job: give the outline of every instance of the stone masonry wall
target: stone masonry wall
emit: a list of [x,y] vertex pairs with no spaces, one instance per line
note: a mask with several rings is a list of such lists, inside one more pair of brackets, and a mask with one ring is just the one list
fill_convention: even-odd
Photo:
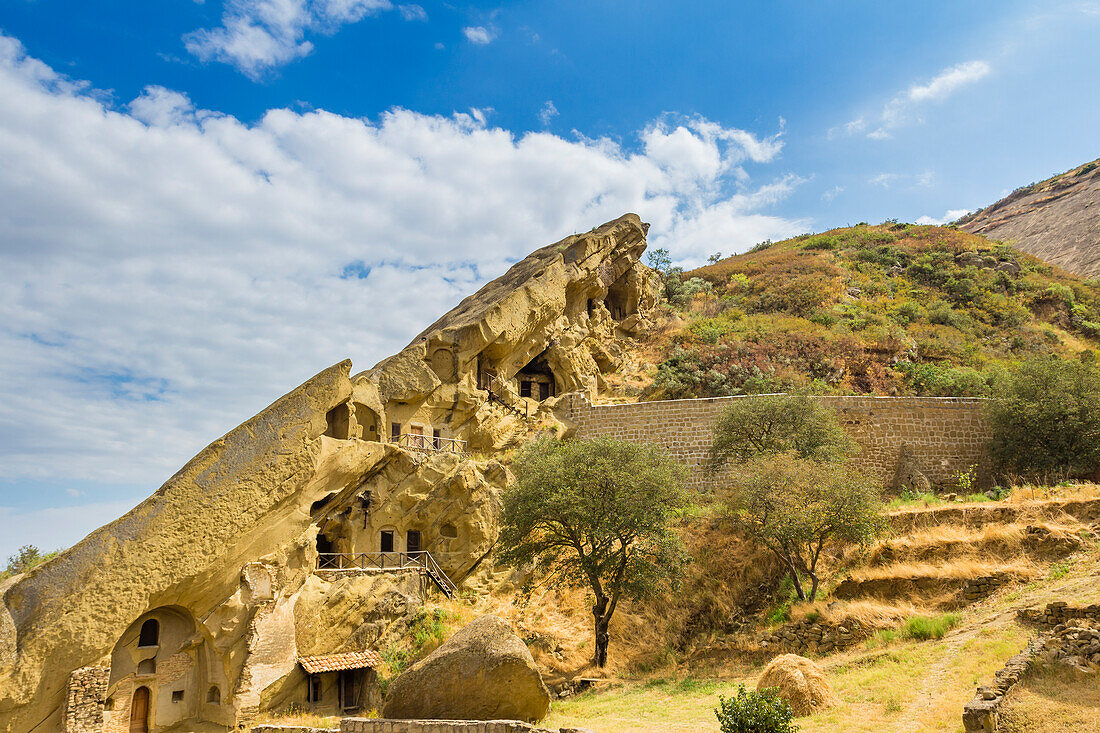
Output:
[[[978,466],[979,484],[987,480],[985,448],[991,434],[981,412],[982,399],[970,398],[842,396],[813,397],[835,409],[846,429],[862,448],[855,461],[866,472],[887,484],[892,480],[902,446],[907,445],[922,471],[935,485],[949,486],[954,473]],[[712,440],[713,424],[723,409],[734,400],[764,398],[759,396],[743,396],[645,402],[610,405],[592,405],[582,392],[564,396],[561,408],[568,419],[576,425],[576,437],[587,438],[602,436],[661,446],[691,469],[688,485],[700,490],[707,485],[702,469]]]
[[476,721],[367,719],[363,718],[343,718],[341,722],[340,733],[550,733],[552,732],[520,721],[510,720]]
[[109,667],[91,666],[77,669],[70,674],[65,711],[65,733],[100,733],[104,722],[104,707],[110,672]]

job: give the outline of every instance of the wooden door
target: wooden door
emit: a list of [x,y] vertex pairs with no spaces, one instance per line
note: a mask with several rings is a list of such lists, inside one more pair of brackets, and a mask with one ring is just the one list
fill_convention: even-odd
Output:
[[420,552],[421,548],[421,535],[420,531],[412,530],[407,531],[407,544],[406,549],[407,553],[411,554]]
[[129,729],[130,733],[148,733],[149,729],[148,721],[149,715],[150,691],[148,687],[141,686],[134,693],[132,700],[130,711],[130,724]]

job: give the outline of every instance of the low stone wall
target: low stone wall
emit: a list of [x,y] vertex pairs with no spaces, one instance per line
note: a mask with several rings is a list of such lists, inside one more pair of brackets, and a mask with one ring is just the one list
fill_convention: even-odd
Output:
[[341,722],[340,733],[591,733],[583,729],[564,728],[553,731],[536,727],[527,723],[511,720],[477,721],[419,720],[405,720],[345,718]]
[[74,670],[70,675],[64,717],[65,733],[100,733],[104,722],[104,707],[111,668],[99,666],[90,666]]
[[1002,572],[993,575],[969,579],[958,595],[958,602],[962,605],[969,605],[982,600],[1004,585],[1018,579],[1014,575]]
[[779,649],[798,652],[808,651],[818,653],[826,653],[851,647],[869,636],[873,630],[863,627],[857,619],[847,619],[837,624],[804,619],[798,622],[788,624],[773,632],[761,634],[760,643],[762,647]]
[[266,724],[252,727],[250,733],[339,733],[339,729],[333,728],[319,728],[304,726],[284,725]]
[[1062,600],[1048,604],[1043,610],[1031,609],[1022,609],[1016,613],[1020,618],[1047,628],[1052,628],[1065,624],[1073,619],[1087,619],[1100,623],[1100,603],[1082,607],[1072,606]]
[[[982,414],[982,399],[965,398],[844,396],[813,397],[836,410],[845,428],[862,449],[855,460],[862,469],[886,485],[892,481],[903,445],[907,448],[922,472],[936,485],[950,486],[954,473],[978,466],[979,483],[989,483],[985,447],[992,434]],[[575,426],[575,436],[583,438],[605,436],[628,441],[658,445],[690,468],[689,487],[703,489],[707,482],[703,469],[713,437],[713,424],[725,407],[735,400],[763,399],[767,396],[746,396],[645,402],[613,405],[592,405],[583,393],[571,393],[563,397],[559,412]]]
[[997,671],[992,685],[979,687],[975,698],[964,707],[963,721],[965,733],[994,733],[997,729],[1001,710],[1006,694],[1025,674],[1035,659],[1045,648],[1050,638],[1045,635],[1040,635],[1027,646],[1024,651],[1010,658],[1001,670]]

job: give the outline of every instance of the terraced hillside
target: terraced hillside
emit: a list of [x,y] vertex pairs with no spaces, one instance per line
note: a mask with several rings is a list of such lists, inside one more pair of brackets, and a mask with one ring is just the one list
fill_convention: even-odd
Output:
[[1094,359],[1100,347],[1100,284],[1073,276],[1016,249],[950,227],[888,224],[875,226],[862,225],[760,245],[754,250],[687,273],[665,269],[666,321],[642,339],[634,353],[636,369],[615,385],[624,399],[662,399],[776,392],[802,388],[825,394],[987,396],[999,370],[1015,361],[1051,354],[1068,359]]
[[960,219],[957,223],[960,228],[993,239],[1002,240],[1065,270],[1086,277],[1100,277],[1100,158],[1046,180],[1019,188],[1002,200]]
[[[720,694],[729,695],[740,681],[753,686],[766,660],[782,651],[793,650],[817,660],[824,667],[840,705],[799,720],[800,731],[961,731],[962,711],[977,686],[987,683],[1007,659],[1023,649],[1036,632],[1016,612],[1060,600],[1080,605],[1100,602],[1100,485],[1020,491],[1005,501],[955,503],[930,498],[891,511],[892,535],[863,554],[835,558],[836,568],[849,568],[817,603],[767,608],[756,615],[763,627],[705,638],[681,655],[672,654],[661,664],[642,665],[593,690],[557,701],[547,725],[582,726],[599,733],[718,730],[712,711]],[[1100,710],[1100,698],[1056,668],[1036,671],[1009,698],[1007,717],[1016,730],[1089,730]],[[1042,719],[1048,728],[1027,727]],[[1002,580],[992,585],[982,582],[995,576]]]

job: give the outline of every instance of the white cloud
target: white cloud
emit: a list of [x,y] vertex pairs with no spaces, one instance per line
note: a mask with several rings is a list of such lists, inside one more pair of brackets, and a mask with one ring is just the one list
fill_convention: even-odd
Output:
[[935,218],[927,215],[919,217],[914,223],[924,225],[942,225],[956,220],[969,213],[969,209],[956,209],[946,211],[943,217],[939,218]]
[[828,203],[832,201],[845,190],[845,187],[838,185],[834,185],[832,188],[824,192],[821,197],[822,201]]
[[891,138],[893,129],[918,119],[917,114],[920,106],[927,103],[943,101],[958,90],[983,79],[993,71],[991,65],[987,61],[977,60],[958,64],[943,70],[927,83],[914,83],[905,91],[893,97],[871,123],[862,115],[842,125],[831,128],[826,135],[830,139],[864,133],[869,139],[881,140]]
[[404,20],[409,21],[428,21],[428,15],[426,11],[422,6],[415,4],[404,4],[397,7]]
[[497,32],[493,29],[483,26],[472,26],[470,27],[464,27],[462,31],[467,40],[477,45],[486,45],[492,42],[497,36]]
[[914,174],[891,172],[886,172],[880,173],[867,180],[869,184],[888,189],[896,184],[907,183],[915,187],[930,187],[933,183],[935,179],[935,173],[931,170],[926,170],[922,172]]
[[880,186],[883,188],[888,188],[900,179],[903,175],[895,173],[888,173],[884,172],[876,175],[869,179],[868,183],[872,185]]
[[[331,34],[344,25],[361,21],[365,17],[393,9],[391,0],[226,0],[221,27],[194,30],[183,37],[186,49],[203,61],[218,61],[232,65],[251,78],[258,79],[273,69],[312,53],[313,44],[305,38],[308,33]],[[401,6],[401,13],[408,19],[419,19],[415,14],[416,5]]]
[[[714,250],[728,252],[812,228],[767,212],[803,181],[794,175],[771,174],[768,185],[752,184],[744,166],[775,161],[783,145],[779,135],[763,137],[698,118],[654,124],[641,131],[638,151],[609,139],[568,139],[543,132],[518,135],[487,123],[484,110],[435,117],[397,108],[372,121],[317,111],[270,110],[255,123],[196,108],[184,94],[153,86],[122,110],[115,109],[24,53],[16,40],[0,36],[0,297],[0,480],[56,482],[58,498],[42,497],[41,504],[60,503],[73,476],[98,485],[144,486],[150,493],[197,451],[317,371],[350,356],[360,370],[402,347],[419,330],[532,249],[634,210],[652,224],[651,242],[687,264],[701,263]],[[34,541],[41,522],[16,523],[10,541]],[[79,527],[88,529],[125,508],[115,506]],[[86,489],[90,503],[114,498],[92,488]],[[71,544],[73,536],[34,544]]]
[[552,100],[548,100],[539,111],[538,118],[544,127],[549,125],[553,118],[558,116],[560,114],[553,101]]
[[917,103],[931,100],[938,101],[943,100],[959,88],[973,83],[987,76],[992,70],[990,65],[984,61],[971,61],[946,69],[925,85],[914,85],[908,91],[907,96],[910,101]]

